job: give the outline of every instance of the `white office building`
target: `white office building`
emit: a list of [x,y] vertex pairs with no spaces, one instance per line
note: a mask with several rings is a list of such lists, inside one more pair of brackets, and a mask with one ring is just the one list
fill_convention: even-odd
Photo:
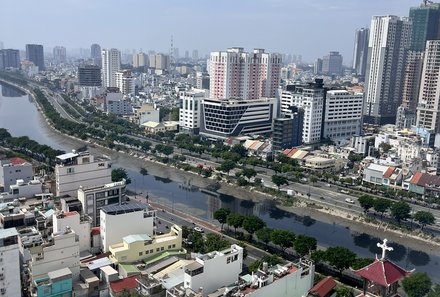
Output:
[[440,64],[440,40],[429,40],[426,44],[426,48],[423,66],[421,85],[420,83],[419,101],[417,109],[417,127],[432,130],[436,133],[440,133]]
[[73,197],[77,197],[77,192],[81,185],[84,187],[106,184],[111,182],[111,167],[110,162],[106,159],[96,158],[88,152],[82,152],[78,153],[74,151],[73,152],[57,156],[57,164],[55,167],[56,189],[56,195],[59,196],[69,195]]
[[116,72],[116,86],[122,94],[127,95],[134,95],[135,93],[135,77],[132,76],[131,71],[126,70],[122,71]]
[[361,134],[362,126],[363,93],[359,93],[349,92],[345,90],[331,90],[327,92],[326,97],[323,134],[323,138],[327,138],[338,144],[342,144],[349,141],[352,136]]
[[194,134],[198,134],[199,132],[200,125],[201,103],[206,94],[205,90],[199,90],[195,89],[191,91],[184,91],[180,92],[180,98],[179,121],[179,127],[180,131],[187,132]]
[[302,136],[302,142],[306,144],[315,143],[321,141],[321,135],[324,107],[324,102],[325,90],[323,87],[323,83],[322,79],[316,79],[314,83],[310,83],[307,85],[291,85],[287,86],[286,90],[280,92],[281,104],[281,113],[287,116],[291,116],[291,107],[293,106],[304,109],[303,131]]
[[209,99],[203,99],[201,106],[200,134],[206,137],[216,139],[225,139],[232,136],[247,135],[259,135],[272,132],[273,128],[273,119],[276,118],[277,110],[277,100],[274,98],[261,98],[259,99],[243,100],[231,99],[227,100]]
[[364,121],[370,123],[381,125],[386,124],[395,124],[397,110],[402,102],[403,86],[403,80],[405,64],[405,56],[411,40],[411,21],[406,17],[389,16],[374,16],[371,22],[369,40],[368,58],[366,76],[365,90]]
[[234,243],[231,247],[222,251],[216,251],[196,257],[194,262],[184,267],[184,288],[189,288],[192,290],[197,292],[201,288],[203,288],[202,296],[205,297],[219,288],[232,284],[238,281],[239,274],[242,272],[243,258],[243,248],[235,244]]
[[147,205],[136,202],[128,202],[118,205],[109,205],[105,206],[100,209],[100,233],[103,251],[104,253],[109,251],[109,246],[121,242],[123,237],[133,234],[146,234],[150,236],[153,236],[156,215],[154,210],[150,210]]
[[18,233],[16,228],[9,228],[7,229],[0,229],[0,295],[14,297],[21,297],[20,266],[18,238]]
[[113,49],[103,49],[101,53],[102,73],[102,83],[103,87],[117,87],[116,82],[116,72],[120,71],[121,59],[121,53],[117,49],[111,48]]
[[69,227],[78,235],[79,239],[79,248],[80,252],[90,251],[91,247],[91,218],[86,215],[81,215],[75,211],[70,212],[60,212],[54,213],[52,218],[53,224],[53,232],[57,233],[61,232],[65,230]]
[[78,189],[77,196],[82,205],[83,214],[90,216],[92,220],[92,226],[98,226],[100,222],[100,209],[105,206],[110,205],[119,205],[126,201],[125,190],[126,186],[125,181],[121,181],[117,182],[88,187],[81,187]]

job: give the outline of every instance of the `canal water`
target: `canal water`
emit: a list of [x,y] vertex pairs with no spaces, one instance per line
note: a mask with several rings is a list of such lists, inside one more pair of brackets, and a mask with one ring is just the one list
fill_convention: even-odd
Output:
[[[174,208],[204,219],[213,220],[213,212],[221,207],[226,207],[235,212],[247,215],[253,214],[263,219],[270,228],[287,229],[299,234],[303,234],[317,238],[319,245],[324,247],[337,246],[344,246],[355,252],[361,257],[373,257],[381,252],[376,245],[381,239],[367,234],[354,232],[344,226],[317,221],[310,217],[298,215],[278,209],[272,200],[257,203],[226,195],[214,195],[202,192],[191,185],[191,174],[185,184],[180,184],[168,179],[150,175],[142,175],[137,168],[121,163],[115,163],[114,167],[125,167],[132,181],[128,188],[135,191],[140,195],[147,195],[151,198]],[[8,129],[13,136],[28,136],[32,139],[51,146],[68,151],[72,148],[58,135],[49,129],[33,103],[27,96],[8,87],[3,86],[0,99],[0,127]],[[433,254],[410,249],[398,243],[390,243],[394,251],[387,254],[390,259],[405,268],[428,273],[434,282],[440,283],[440,256]]]

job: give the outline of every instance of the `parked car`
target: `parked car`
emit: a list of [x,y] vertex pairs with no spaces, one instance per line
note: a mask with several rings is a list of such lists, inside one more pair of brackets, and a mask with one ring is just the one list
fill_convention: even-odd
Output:
[[350,198],[346,198],[345,201],[346,202],[352,204],[356,203],[355,202],[354,200]]
[[197,226],[195,228],[194,226],[194,231],[202,233],[204,233],[204,230],[201,228]]

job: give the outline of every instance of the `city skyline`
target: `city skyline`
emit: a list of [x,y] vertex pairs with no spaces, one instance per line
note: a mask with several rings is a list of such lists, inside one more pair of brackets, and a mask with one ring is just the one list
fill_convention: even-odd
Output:
[[[353,45],[355,29],[369,26],[373,15],[387,15],[408,16],[410,7],[421,5],[419,0],[361,1],[334,0],[331,6],[324,0],[297,0],[293,1],[275,0],[261,0],[250,5],[250,1],[234,2],[227,0],[215,6],[200,0],[191,0],[183,2],[172,0],[166,2],[152,1],[144,2],[133,0],[124,3],[125,8],[115,1],[65,1],[62,6],[53,0],[40,2],[9,1],[3,4],[5,11],[21,11],[21,21],[17,22],[12,13],[4,15],[0,20],[0,26],[6,28],[14,23],[14,30],[5,31],[0,38],[6,48],[16,48],[23,49],[25,44],[30,43],[43,44],[46,51],[56,46],[64,46],[69,50],[80,48],[90,48],[91,43],[98,43],[103,48],[118,48],[123,52],[127,49],[155,50],[159,52],[169,53],[171,45],[171,34],[174,38],[174,46],[182,51],[198,49],[202,56],[210,52],[236,46],[241,46],[248,50],[255,48],[264,48],[270,52],[297,54],[303,55],[303,61],[311,62],[331,51],[340,51],[344,59],[344,65],[350,65],[353,57]],[[166,11],[167,19],[162,18],[161,10]],[[22,10],[24,3],[28,9]],[[129,22],[120,22],[125,19]]]

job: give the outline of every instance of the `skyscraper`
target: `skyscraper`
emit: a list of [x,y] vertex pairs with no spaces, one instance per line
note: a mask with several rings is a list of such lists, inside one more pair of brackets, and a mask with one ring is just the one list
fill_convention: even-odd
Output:
[[353,62],[353,68],[355,74],[360,76],[365,77],[365,75],[367,64],[368,52],[369,28],[361,28],[356,30],[355,35],[354,47]]
[[426,42],[426,49],[425,53],[422,73],[421,86],[419,94],[419,100],[417,110],[417,127],[431,129],[438,133],[440,132],[440,56],[440,40],[431,40]]
[[138,67],[144,67],[149,65],[149,59],[148,55],[142,52],[138,52],[140,53],[133,54],[133,67],[137,68]]
[[61,46],[55,46],[53,50],[53,57],[56,64],[65,63],[66,63],[66,48]]
[[209,66],[210,78],[210,97],[214,99],[258,99],[262,97],[275,97],[280,81],[281,59],[281,55],[274,53],[265,53],[263,49],[255,49],[250,53],[244,52],[243,48],[232,48],[225,51],[212,52],[210,56]]
[[192,60],[197,61],[199,59],[199,55],[198,50],[197,51],[196,49],[192,51]]
[[411,23],[408,18],[404,17],[390,16],[374,16],[371,22],[369,41],[368,59],[366,75],[364,110],[364,122],[377,124],[381,125],[386,124],[394,124],[396,120],[396,111],[402,101],[402,92],[406,50],[409,48],[411,37]]
[[339,52],[334,51],[329,53],[329,55],[324,56],[322,60],[322,73],[328,75],[341,75],[342,73],[342,62],[343,60],[342,55],[339,54]]
[[116,82],[116,72],[120,71],[121,57],[121,52],[113,48],[108,50],[103,48],[101,57],[102,65],[102,83],[104,87],[117,87]]
[[0,50],[0,70],[2,70],[6,68],[19,68],[20,66],[20,59],[19,50],[13,49],[2,49],[4,50]]
[[90,51],[91,56],[90,56],[93,61],[96,65],[101,65],[101,48],[99,44],[92,44],[91,47],[91,53]]
[[86,65],[78,67],[78,81],[80,86],[91,87],[100,87],[102,83],[101,80],[101,69],[99,66],[95,65]]
[[411,42],[409,50],[407,54],[404,77],[402,105],[399,108],[396,124],[398,128],[408,128],[415,123],[416,117],[415,117],[419,94],[423,63],[423,56],[427,40],[435,40],[440,38],[440,32],[439,28],[440,22],[440,4],[436,3],[424,3],[420,6],[411,8],[409,15],[412,23],[411,36]]
[[45,69],[43,45],[33,44],[26,44],[26,59],[34,63],[39,69],[39,71],[44,71]]

